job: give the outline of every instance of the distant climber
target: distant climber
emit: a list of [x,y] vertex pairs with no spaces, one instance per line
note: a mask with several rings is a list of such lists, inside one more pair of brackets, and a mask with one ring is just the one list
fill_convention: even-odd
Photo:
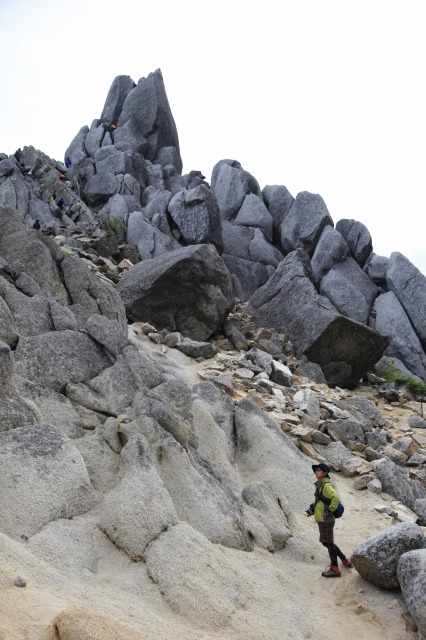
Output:
[[41,229],[41,225],[39,220],[37,219],[34,223],[32,227],[34,229],[39,230]]
[[60,208],[62,209],[65,205],[66,208],[68,205],[62,198],[60,198],[56,200],[56,205]]
[[59,175],[58,176],[60,180],[66,180],[66,175],[63,173],[59,173]]
[[70,158],[68,156],[65,161],[65,164],[67,168],[71,166],[72,162]]

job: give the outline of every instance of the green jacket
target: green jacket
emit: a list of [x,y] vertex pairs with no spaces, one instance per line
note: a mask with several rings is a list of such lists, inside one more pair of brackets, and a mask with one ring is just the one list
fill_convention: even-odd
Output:
[[[335,520],[332,513],[337,507],[340,501],[340,497],[333,485],[329,477],[323,477],[315,483],[316,486],[314,508],[314,516],[315,522],[332,522]],[[326,506],[322,500],[318,496],[320,490],[324,497],[331,500],[328,510],[331,514],[325,516],[324,512]]]

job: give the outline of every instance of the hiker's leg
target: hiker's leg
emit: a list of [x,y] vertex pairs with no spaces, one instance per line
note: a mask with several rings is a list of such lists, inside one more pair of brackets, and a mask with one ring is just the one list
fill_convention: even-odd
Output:
[[333,543],[331,542],[324,542],[322,543],[327,549],[329,554],[331,565],[331,566],[336,567],[338,566],[337,555],[338,555],[336,550],[339,548]]
[[346,557],[340,549],[334,542],[333,544],[335,548],[334,550],[336,555],[342,560],[346,559]]

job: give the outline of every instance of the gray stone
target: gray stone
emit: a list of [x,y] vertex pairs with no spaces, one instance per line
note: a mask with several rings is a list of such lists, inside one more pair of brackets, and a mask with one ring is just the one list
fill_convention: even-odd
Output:
[[127,240],[130,245],[137,247],[138,253],[142,260],[153,259],[181,248],[180,244],[171,234],[169,230],[165,233],[148,222],[143,213],[135,211],[129,215],[127,234]]
[[405,603],[417,626],[420,633],[426,636],[426,550],[425,548],[408,551],[399,558],[397,565],[397,576]]
[[273,221],[271,215],[260,197],[254,194],[246,195],[234,221],[235,225],[258,228],[261,230],[265,237],[270,242],[272,242]]
[[376,285],[381,286],[386,285],[386,275],[387,269],[389,262],[389,258],[382,256],[376,255],[373,251],[368,258],[363,268],[366,273],[369,277]]
[[142,558],[147,545],[170,526],[177,524],[177,515],[170,497],[159,476],[150,452],[148,442],[140,435],[134,435],[122,450],[122,456],[126,462],[126,470],[120,482],[105,496],[99,516],[99,525],[113,542],[136,560]]
[[161,440],[161,456],[158,462],[159,472],[163,482],[173,501],[179,520],[184,520],[214,543],[239,549],[248,550],[252,548],[249,537],[243,526],[241,510],[237,497],[213,475],[203,459],[198,456],[195,450],[189,455],[178,442],[169,436]]
[[328,297],[338,310],[345,316],[366,325],[373,305],[374,300],[378,293],[377,288],[365,273],[359,266],[353,258],[347,258],[347,259],[334,265],[323,277],[320,284],[320,293]]
[[379,296],[375,301],[373,309],[374,324],[374,328],[379,332],[389,336],[391,340],[389,345],[384,354],[389,357],[396,357],[404,363],[407,368],[422,379],[426,381],[426,356],[418,338],[407,315],[395,294],[390,291]]
[[241,206],[246,195],[253,193],[260,196],[260,189],[256,180],[247,172],[243,170],[239,162],[234,160],[221,160],[213,167],[211,182],[211,188],[216,198],[219,208],[222,220],[233,220]]
[[117,178],[113,173],[106,172],[93,175],[88,181],[84,188],[84,196],[90,207],[98,207],[104,205],[108,200],[111,197],[119,191],[119,182]]
[[151,323],[159,329],[165,328],[171,331],[177,331],[194,339],[202,341],[209,337],[214,331],[220,327],[234,304],[231,281],[229,274],[222,260],[212,245],[196,245],[183,248],[150,261],[145,261],[135,265],[117,285],[117,290],[123,301],[129,319],[133,321],[143,321]]
[[285,365],[275,360],[272,360],[272,371],[270,375],[270,379],[274,382],[283,386],[290,387],[292,383],[292,374],[290,369]]
[[244,398],[235,409],[235,422],[238,466],[243,477],[250,477],[252,481],[262,481],[273,490],[276,495],[280,496],[294,508],[300,508],[300,504],[304,502],[309,503],[312,497],[312,470],[307,457],[303,455],[288,436],[281,429],[277,423],[264,412],[256,407],[249,398]]
[[[248,597],[244,589],[245,579],[231,567],[224,552],[219,545],[212,544],[206,537],[184,522],[180,522],[177,526],[171,527],[148,545],[145,554],[145,562],[152,581],[157,584],[165,600],[174,611],[188,620],[197,628],[208,630],[219,630],[226,627],[232,615],[244,610]],[[209,579],[209,589],[205,588],[206,575]]]
[[43,384],[57,391],[63,391],[67,382],[83,382],[95,376],[102,370],[109,366],[111,362],[101,348],[87,335],[79,332],[66,330],[59,332],[51,332],[32,337],[22,337],[15,351],[15,369],[16,373],[35,382]]
[[176,224],[186,244],[193,244],[210,243],[214,245],[220,254],[223,248],[222,233],[219,209],[215,198],[212,192],[205,185],[201,185],[193,189],[189,190],[184,189],[178,192],[172,199],[169,204],[169,211],[172,218]]
[[86,137],[84,142],[85,150],[89,156],[93,156],[100,147],[105,133],[105,129],[99,120],[94,120]]
[[311,264],[314,277],[319,282],[324,275],[336,264],[345,260],[350,254],[349,248],[343,236],[331,226],[327,225],[323,230],[316,246],[311,260]]
[[115,320],[110,320],[106,317],[98,314],[94,314],[88,318],[85,327],[88,334],[97,342],[106,348],[112,355],[117,356],[127,342],[127,330]]
[[351,442],[356,442],[365,443],[365,439],[364,432],[360,423],[354,420],[348,419],[338,419],[334,421],[327,422],[327,431],[333,440],[342,442],[343,444],[347,445]]
[[355,568],[362,577],[385,589],[397,588],[399,584],[397,573],[397,564],[403,554],[416,549],[423,549],[425,545],[425,539],[419,526],[413,523],[401,523],[390,527],[369,538],[356,547],[352,554],[351,559]]
[[273,359],[272,355],[264,351],[254,347],[248,351],[245,357],[258,367],[269,375],[271,375],[273,368]]
[[281,185],[275,185],[273,186],[266,186],[262,192],[270,213],[273,219],[274,233],[274,242],[280,243],[280,230],[281,224],[289,212],[294,201],[294,198],[285,186]]
[[324,384],[326,383],[324,375],[321,368],[318,364],[311,362],[306,359],[306,361],[301,363],[294,371],[294,375],[305,377],[319,384]]
[[409,427],[416,429],[418,428],[422,429],[426,429],[426,420],[423,418],[419,416],[409,416],[407,419],[407,423]]
[[30,536],[41,530],[44,525],[59,518],[71,517],[88,511],[94,505],[95,493],[91,484],[83,461],[77,449],[68,438],[52,425],[35,425],[0,433],[0,516],[3,531],[17,540],[23,534]]
[[356,490],[362,490],[367,488],[368,484],[372,481],[373,477],[372,475],[367,474],[365,475],[359,476],[354,479],[353,486]]
[[419,518],[419,522],[422,526],[426,526],[426,498],[422,498],[424,499],[416,499],[414,502],[414,510],[416,514],[417,514]]
[[77,330],[78,327],[76,318],[70,309],[61,305],[52,298],[49,302],[50,312],[54,328],[56,331],[73,330],[71,331]]
[[333,305],[324,297],[318,294],[312,281],[312,276],[307,255],[304,251],[298,250],[288,255],[280,264],[274,274],[266,284],[253,294],[248,303],[248,309],[259,326],[269,326],[287,334],[295,349],[297,357],[304,355],[321,366],[328,385],[338,385],[351,389],[381,356],[388,343],[386,337],[362,325],[339,314]]
[[126,125],[131,126],[133,134],[128,140],[135,151],[139,151],[139,142],[142,137],[146,140],[148,147],[146,151],[141,153],[153,162],[161,148],[171,146],[175,148],[180,161],[176,169],[180,174],[182,169],[182,163],[180,159],[179,139],[176,127],[167,97],[160,68],[153,73],[150,73],[147,78],[140,79],[137,85],[126,95],[117,124],[117,128],[114,132],[114,138],[120,140],[120,129]]
[[243,509],[245,525],[250,534],[257,543],[272,552],[285,548],[288,538],[292,535],[285,515],[280,506],[278,498],[270,488],[262,482],[253,482],[246,485],[242,491]]
[[178,350],[193,358],[202,357],[207,359],[212,358],[218,353],[218,349],[208,342],[202,342],[192,340],[179,342],[175,345]]
[[391,254],[387,272],[387,282],[389,290],[393,291],[399,300],[410,320],[417,334],[424,349],[426,349],[426,277],[406,258],[400,252],[395,252]]
[[374,478],[368,482],[367,485],[367,489],[371,492],[378,495],[382,493],[383,489],[383,488],[382,484],[378,478]]
[[318,455],[319,459],[329,465],[332,470],[340,471],[345,463],[352,459],[352,455],[341,442],[332,442],[325,446],[321,444],[314,443],[314,448]]
[[320,420],[320,404],[318,399],[315,393],[310,389],[302,389],[295,393],[293,397],[293,402],[297,408],[307,413],[311,417],[315,420]]
[[360,222],[350,219],[340,219],[336,225],[336,229],[343,237],[346,241],[349,247],[352,256],[359,265],[363,267],[367,259],[370,255],[372,251],[372,243],[371,236],[366,226]]
[[102,315],[111,320],[116,320],[124,331],[128,331],[124,307],[119,295],[112,285],[100,280],[95,274],[91,273],[83,261],[67,256],[60,264],[67,291],[72,302],[70,308],[77,320],[79,328],[83,330],[89,317],[94,314]]
[[414,509],[414,503],[417,498],[426,498],[426,489],[421,486],[419,482],[409,480],[399,469],[395,463],[388,459],[383,458],[374,462],[374,473],[381,482],[383,487],[383,491],[395,497],[411,509]]
[[[7,304],[0,295],[0,340],[4,342],[10,346],[10,347],[14,347],[18,340],[19,335],[16,329],[13,316]],[[1,277],[0,282],[1,284]]]
[[121,75],[115,78],[109,90],[102,113],[100,118],[101,122],[106,122],[110,124],[115,124],[117,123],[126,98],[134,86],[133,80],[129,76]]
[[87,155],[85,147],[85,140],[87,135],[89,131],[89,127],[85,124],[80,130],[74,138],[69,146],[66,151],[64,157],[67,158],[69,157],[74,165],[80,163],[86,159]]
[[333,221],[321,196],[304,191],[297,194],[289,212],[281,224],[281,245],[285,254],[293,251],[298,248],[306,250],[310,257],[313,255],[317,243],[325,226],[329,225],[333,227]]

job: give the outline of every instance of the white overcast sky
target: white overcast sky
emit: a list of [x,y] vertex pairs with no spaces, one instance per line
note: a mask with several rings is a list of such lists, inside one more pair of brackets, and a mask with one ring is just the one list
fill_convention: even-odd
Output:
[[83,0],[0,0],[0,40],[2,51],[0,117],[0,152],[11,154],[18,148],[30,144],[61,161],[65,150],[79,129],[99,117],[110,85],[117,75],[130,75],[135,81],[160,67],[179,135],[185,172],[199,168],[210,182],[212,166],[222,158],[234,158],[256,177],[262,188],[267,184],[284,184],[294,196],[304,190],[321,194],[335,223],[341,218],[353,218],[364,223],[372,234],[374,251],[383,256],[399,250],[426,274],[426,210],[423,192],[426,172],[426,0]]

